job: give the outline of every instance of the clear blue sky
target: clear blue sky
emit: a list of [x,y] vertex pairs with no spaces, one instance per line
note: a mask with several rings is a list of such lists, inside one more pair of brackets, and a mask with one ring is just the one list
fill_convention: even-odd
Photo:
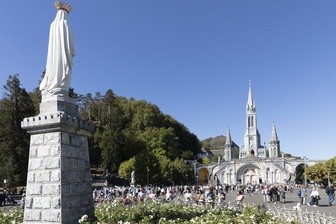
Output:
[[[336,156],[336,0],[273,0],[141,0],[112,0],[90,1],[68,0],[73,9],[69,17],[69,23],[74,33],[76,53],[74,60],[72,85],[79,94],[100,92],[104,94],[108,89],[112,89],[118,96],[133,97],[138,100],[145,100],[157,105],[163,112],[172,116],[183,124],[201,140],[220,135],[226,135],[229,124],[232,138],[239,146],[243,145],[243,138],[245,130],[245,109],[248,91],[248,81],[252,80],[252,91],[257,108],[258,129],[261,135],[261,142],[269,142],[273,120],[275,122],[281,144],[281,150],[299,156],[305,156],[312,159],[327,159]],[[37,87],[46,63],[49,27],[56,14],[53,1],[43,0],[26,1],[18,0],[2,0],[1,5],[2,11],[0,15],[0,82],[3,87],[9,75],[18,73],[23,87],[30,91]]]

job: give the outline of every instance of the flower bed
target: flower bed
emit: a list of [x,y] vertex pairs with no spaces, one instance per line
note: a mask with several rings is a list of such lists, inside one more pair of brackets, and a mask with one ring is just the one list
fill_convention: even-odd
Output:
[[237,211],[233,208],[222,209],[218,208],[208,208],[188,206],[182,204],[166,203],[154,203],[140,204],[131,206],[112,203],[101,204],[96,207],[95,213],[99,223],[109,223],[122,224],[127,223],[131,224],[135,223],[144,224],[155,224],[159,223],[163,224],[174,223],[184,224],[195,223],[211,224],[240,223],[247,223],[284,224],[289,222],[276,218],[271,214],[262,209],[258,209],[258,207],[246,207],[241,211]]
[[[88,224],[153,224],[167,224],[171,223],[186,224],[192,223],[211,224],[230,224],[247,223],[256,224],[260,223],[275,224],[284,224],[289,222],[276,218],[271,214],[263,209],[258,209],[258,207],[246,207],[241,211],[237,211],[233,208],[222,209],[218,208],[207,208],[191,206],[187,206],[183,204],[169,203],[160,203],[153,202],[149,203],[142,203],[134,205],[125,205],[118,203],[106,203],[98,204],[95,208],[95,214],[98,221],[91,222],[87,220],[87,216],[83,216],[78,222]],[[0,224],[11,223],[21,223],[23,219],[23,211],[20,209],[14,209],[7,212],[0,211]]]

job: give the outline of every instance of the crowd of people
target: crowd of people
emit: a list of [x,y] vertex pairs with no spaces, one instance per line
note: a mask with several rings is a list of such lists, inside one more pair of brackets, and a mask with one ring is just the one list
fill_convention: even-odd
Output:
[[[310,188],[307,188],[303,185],[298,186],[297,195],[299,198],[299,202],[302,206],[303,205],[307,203],[308,206],[312,206],[311,205],[315,207],[319,206],[319,202],[321,199],[321,197],[317,186],[313,186],[310,190]],[[333,203],[335,198],[335,189],[333,184],[328,184],[330,185],[325,188],[325,192],[327,196],[328,204],[330,206],[332,206]]]
[[117,200],[124,204],[139,203],[147,201],[153,201],[157,200],[164,201],[169,201],[178,200],[186,203],[198,205],[206,203],[212,205],[219,203],[224,203],[229,189],[222,186],[213,186],[209,185],[199,186],[185,186],[179,185],[177,186],[171,186],[161,187],[157,186],[135,187],[106,187],[99,190],[95,189],[93,191],[93,197],[95,202],[99,203],[107,201],[113,201]]
[[155,186],[135,187],[106,187],[99,190],[94,189],[93,194],[94,201],[98,203],[117,200],[125,204],[136,203],[151,200],[171,201],[176,199],[181,200],[187,203],[199,204],[204,205],[205,203],[213,205],[216,204],[224,204],[226,199],[226,194],[236,194],[235,201],[236,205],[241,206],[243,205],[244,195],[250,195],[248,196],[264,194],[264,202],[272,202],[276,203],[281,201],[285,202],[285,192],[293,189],[288,185],[268,185],[263,185],[215,185],[181,186],[183,185],[162,187]]
[[[231,198],[235,198],[235,204],[242,207],[245,196],[251,196],[262,195],[264,203],[286,203],[286,192],[296,193],[299,205],[319,206],[322,195],[320,195],[322,189],[318,186],[311,186],[309,187],[302,185],[270,184],[228,185],[200,185],[196,186],[192,185],[161,186],[142,186],[123,186],[105,187],[93,190],[93,198],[95,203],[118,201],[125,204],[139,203],[152,200],[169,201],[178,200],[186,203],[198,205],[211,204],[209,205],[221,204],[225,204],[228,193],[231,194]],[[12,198],[13,192],[5,189],[0,194],[0,206],[19,204]],[[329,183],[329,187],[323,188],[325,192],[329,206],[332,206],[335,199],[335,186]],[[22,196],[20,204],[24,207],[25,195],[24,188],[19,192]]]
[[[192,203],[196,205],[203,205],[206,203],[214,205],[215,204],[225,203],[228,194],[235,194],[235,203],[240,206],[243,205],[244,199],[247,196],[262,195],[264,203],[285,203],[287,192],[293,193],[293,191],[297,191],[298,201],[301,205],[305,204],[314,206],[318,206],[321,198],[317,186],[306,187],[302,185],[270,184],[241,185],[209,185],[187,186],[178,185],[174,186],[167,186],[161,187],[157,186],[133,187],[106,187],[99,190],[94,189],[93,194],[94,201],[97,203],[116,200],[124,204],[139,203],[150,200],[159,200],[163,201],[182,200],[187,203]],[[334,187],[331,185],[325,189],[330,207],[334,201],[335,193]]]
[[[16,195],[18,193],[16,188],[11,189],[9,190],[6,188],[4,188],[2,192],[0,194],[0,207],[10,205],[16,205],[18,204],[16,200],[14,200],[13,195]],[[22,194],[21,192],[20,190],[20,194]]]

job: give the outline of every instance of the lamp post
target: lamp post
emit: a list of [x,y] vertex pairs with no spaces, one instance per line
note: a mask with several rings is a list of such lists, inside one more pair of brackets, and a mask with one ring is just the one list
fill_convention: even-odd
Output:
[[197,186],[197,166],[196,168],[197,164],[197,161],[195,160],[193,164],[194,166],[194,185]]
[[304,161],[304,183],[306,187],[307,185],[307,178],[306,171],[307,165],[306,161],[308,158],[307,157],[303,157]]

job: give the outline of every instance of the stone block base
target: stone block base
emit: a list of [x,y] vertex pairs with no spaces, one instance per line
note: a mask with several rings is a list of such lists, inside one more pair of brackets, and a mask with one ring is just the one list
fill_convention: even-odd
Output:
[[28,224],[41,223],[47,224],[50,223],[64,223],[68,224],[75,223],[85,214],[93,218],[93,207],[92,188],[87,137],[76,133],[72,133],[65,130],[50,132],[44,127],[44,133],[37,132],[31,135],[29,158],[24,217],[24,223]]

